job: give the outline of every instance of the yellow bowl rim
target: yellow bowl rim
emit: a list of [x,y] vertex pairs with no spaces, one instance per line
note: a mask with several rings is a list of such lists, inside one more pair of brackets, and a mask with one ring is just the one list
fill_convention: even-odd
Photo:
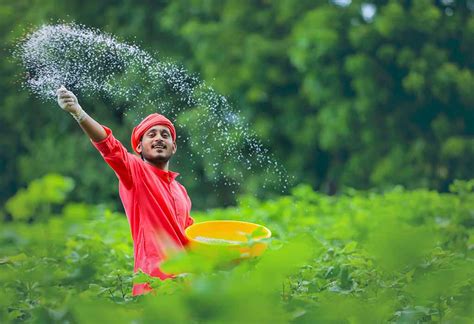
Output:
[[[216,246],[215,244],[200,241],[195,239],[188,236],[188,229],[195,225],[198,225],[206,223],[220,223],[225,222],[236,223],[247,224],[256,225],[262,227],[267,231],[267,235],[264,236],[266,237],[261,237],[256,240],[266,239],[271,237],[272,233],[266,226],[250,222],[241,221],[233,220],[209,220],[211,221],[206,221],[192,224],[185,229],[185,235],[188,240],[199,243],[200,244]],[[236,244],[232,246],[241,246],[245,245],[245,242],[242,242],[242,244]]]

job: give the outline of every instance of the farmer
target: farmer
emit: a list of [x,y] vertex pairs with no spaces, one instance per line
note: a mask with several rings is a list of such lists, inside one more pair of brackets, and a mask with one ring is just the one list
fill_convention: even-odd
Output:
[[[156,113],[150,115],[140,122],[133,130],[131,137],[132,148],[137,155],[131,154],[113,135],[110,129],[101,125],[87,114],[79,104],[77,98],[72,92],[61,86],[57,91],[57,100],[60,107],[72,115],[108,164],[115,172],[119,181],[119,193],[130,225],[132,237],[134,244],[134,273],[140,269],[151,276],[157,277],[163,280],[175,276],[161,272],[158,264],[166,258],[166,252],[170,249],[175,250],[184,248],[188,241],[183,231],[194,222],[190,215],[191,201],[184,187],[174,179],[179,175],[169,170],[169,160],[177,151],[175,127],[166,117]],[[142,283],[133,285],[132,295],[139,295],[152,290],[148,283]]]

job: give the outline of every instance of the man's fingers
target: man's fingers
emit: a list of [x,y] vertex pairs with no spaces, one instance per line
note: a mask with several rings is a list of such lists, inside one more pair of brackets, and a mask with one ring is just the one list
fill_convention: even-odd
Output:
[[58,101],[58,103],[63,104],[67,104],[69,103],[74,104],[77,102],[72,98],[59,98]]
[[67,101],[61,101],[60,104],[63,105],[70,106],[68,105],[73,105],[77,104],[73,101],[69,101],[71,100]]
[[65,85],[61,85],[60,88],[58,88],[56,92],[57,94],[69,92],[64,86]]
[[64,92],[66,93],[62,93],[58,94],[58,96],[60,99],[64,99],[69,98],[74,99],[73,94],[69,92]]
[[61,87],[56,90],[58,103],[62,109],[68,110],[74,108],[76,104],[77,106],[77,99],[73,92],[67,90],[62,84]]

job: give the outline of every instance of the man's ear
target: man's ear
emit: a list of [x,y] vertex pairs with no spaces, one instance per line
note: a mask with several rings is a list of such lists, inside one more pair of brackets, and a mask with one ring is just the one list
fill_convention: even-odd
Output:
[[173,154],[175,154],[177,150],[177,144],[175,140],[173,143]]
[[136,150],[139,154],[142,153],[142,146],[141,142],[139,142],[136,148]]

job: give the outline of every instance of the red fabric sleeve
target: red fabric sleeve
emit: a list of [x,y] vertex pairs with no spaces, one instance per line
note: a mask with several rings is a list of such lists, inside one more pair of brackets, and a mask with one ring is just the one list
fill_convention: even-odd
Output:
[[106,162],[115,172],[117,176],[126,188],[130,188],[133,184],[131,170],[131,155],[118,139],[114,137],[111,130],[107,126],[102,126],[106,132],[107,136],[104,140],[97,142],[91,140],[92,144],[96,147]]
[[190,216],[189,215],[186,221],[185,228],[186,228],[192,225],[193,223],[194,225],[194,219]]

